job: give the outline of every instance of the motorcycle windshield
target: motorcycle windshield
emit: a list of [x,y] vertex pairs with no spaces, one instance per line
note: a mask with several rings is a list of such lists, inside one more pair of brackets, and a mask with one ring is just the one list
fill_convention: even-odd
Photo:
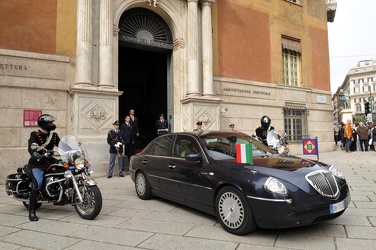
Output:
[[279,136],[277,132],[273,129],[274,130],[270,130],[267,135],[267,140],[268,146],[273,146],[271,147],[275,148],[282,146],[280,144]]
[[76,159],[80,158],[82,159],[86,159],[86,150],[81,140],[75,136],[71,135],[66,135],[60,140],[58,148],[61,158],[64,162],[68,162],[71,163],[75,161]]

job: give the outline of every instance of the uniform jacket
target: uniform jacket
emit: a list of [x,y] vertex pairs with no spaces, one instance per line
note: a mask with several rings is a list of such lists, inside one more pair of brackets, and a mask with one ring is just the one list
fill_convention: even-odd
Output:
[[156,127],[157,131],[159,129],[166,129],[168,128],[168,124],[167,120],[162,120],[164,121],[160,120],[157,120],[156,123]]
[[[46,158],[39,160],[35,157],[34,158],[33,153],[37,151],[31,149],[31,144],[36,143],[40,146],[41,146],[47,142],[51,132],[52,133],[53,133],[50,141],[48,145],[44,146],[47,150],[51,150],[55,147],[53,146],[58,146],[60,139],[57,133],[56,133],[52,131],[48,133],[45,133],[40,130],[36,131],[31,132],[30,137],[28,141],[28,152],[30,153],[31,157],[29,160],[28,165],[30,170],[34,168],[45,170],[53,163],[50,159],[46,159]],[[38,152],[43,154],[46,152]]]
[[[118,142],[124,143],[123,140],[124,136],[122,131],[120,130],[114,131],[116,130],[110,130],[108,133],[107,139],[107,143],[111,146],[110,147],[109,153],[113,154],[117,154],[117,151],[115,147],[115,144]],[[123,147],[121,145],[118,150],[121,155],[123,151]]]

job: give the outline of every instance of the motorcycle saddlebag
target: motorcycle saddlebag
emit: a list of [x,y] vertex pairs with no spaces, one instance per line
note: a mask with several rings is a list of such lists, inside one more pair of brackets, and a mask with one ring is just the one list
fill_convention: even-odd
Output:
[[18,173],[16,174],[12,174],[7,176],[6,181],[5,190],[6,188],[6,193],[10,196],[21,196],[29,191],[29,182],[27,181],[27,177],[28,178],[26,174]]

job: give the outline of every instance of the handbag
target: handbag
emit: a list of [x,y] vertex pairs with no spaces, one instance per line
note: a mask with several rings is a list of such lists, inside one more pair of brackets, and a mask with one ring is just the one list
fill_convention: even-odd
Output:
[[373,139],[372,138],[370,139],[369,140],[368,144],[371,145],[373,144]]

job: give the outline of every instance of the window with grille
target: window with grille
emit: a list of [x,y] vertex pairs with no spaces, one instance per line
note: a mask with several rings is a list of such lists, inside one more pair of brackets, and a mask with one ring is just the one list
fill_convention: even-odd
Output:
[[285,133],[286,133],[288,137],[288,141],[294,142],[298,142],[305,138],[309,137],[307,134],[308,129],[307,126],[307,112],[308,112],[305,107],[301,106],[288,106],[284,108],[284,121]]
[[360,105],[356,105],[356,113],[362,113],[362,106]]
[[301,49],[300,42],[296,40],[292,40],[287,38],[282,37],[282,59],[283,79],[283,83],[284,85],[293,86],[299,86],[300,84],[300,79]]

